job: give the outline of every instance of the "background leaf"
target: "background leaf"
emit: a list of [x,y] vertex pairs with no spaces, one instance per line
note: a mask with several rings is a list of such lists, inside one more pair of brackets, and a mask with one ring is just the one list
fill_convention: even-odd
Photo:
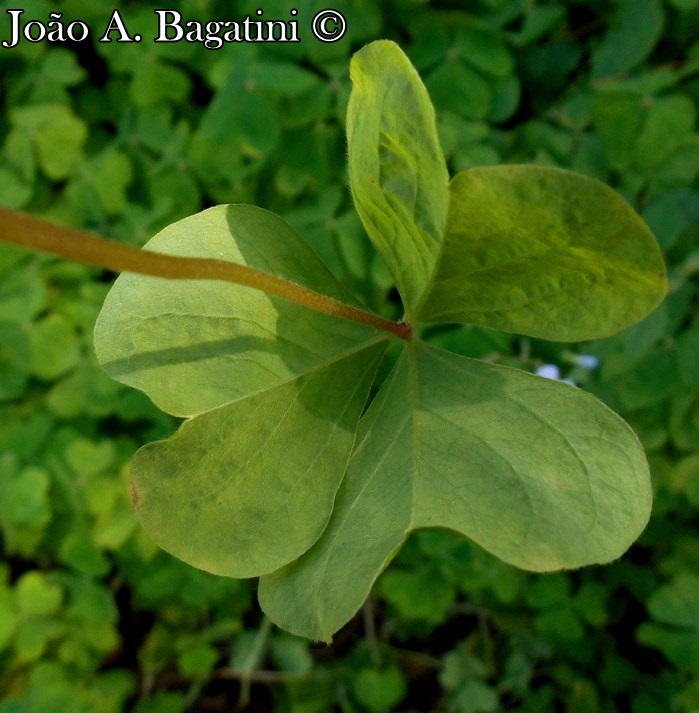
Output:
[[616,0],[612,22],[602,42],[593,53],[592,62],[592,76],[596,78],[631,69],[647,56],[661,36],[664,22],[664,13],[661,0]]
[[39,165],[48,177],[54,179],[63,179],[72,174],[81,156],[81,151],[87,137],[87,130],[84,122],[63,105],[46,104],[19,108],[12,112],[11,120],[16,129],[29,135],[32,141]]

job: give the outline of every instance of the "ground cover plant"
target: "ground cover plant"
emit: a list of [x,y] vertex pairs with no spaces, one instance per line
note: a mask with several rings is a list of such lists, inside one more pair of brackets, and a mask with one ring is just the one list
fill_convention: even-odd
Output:
[[[95,327],[96,357],[111,376],[141,389],[170,414],[188,418],[175,436],[140,450],[130,465],[131,498],[147,531],[164,549],[207,572],[234,577],[260,577],[261,606],[274,623],[306,638],[327,640],[354,615],[411,530],[441,526],[463,534],[507,562],[538,572],[611,561],[625,551],[647,523],[652,496],[643,448],[627,425],[597,401],[574,387],[434,349],[413,334],[422,323],[468,322],[561,341],[606,336],[643,318],[665,295],[667,282],[663,260],[653,235],[622,199],[596,180],[551,167],[512,166],[465,170],[449,182],[430,100],[411,63],[395,43],[377,40],[352,57],[353,88],[348,109],[349,174],[354,201],[367,232],[392,272],[406,314],[394,323],[359,308],[284,220],[255,206],[237,204],[214,207],[168,227],[145,245],[146,253],[63,231],[50,238],[7,214],[6,239],[95,263],[148,276],[120,278],[108,295]],[[383,385],[372,381],[382,355],[398,337],[401,353]],[[378,392],[362,416],[372,385]]]
[[[568,5],[509,10],[492,3],[467,14],[426,7],[409,19],[398,10],[354,11],[358,20],[347,45],[298,47],[286,54],[241,47],[210,66],[192,50],[158,48],[141,73],[144,46],[131,54],[98,48],[109,71],[89,82],[68,48],[26,50],[51,55],[42,61],[2,57],[26,69],[25,82],[9,94],[4,159],[8,204],[139,243],[157,229],[209,203],[236,200],[268,206],[286,218],[321,254],[334,275],[323,278],[332,293],[338,279],[393,325],[403,318],[392,288],[394,279],[413,314],[421,315],[419,272],[402,275],[387,245],[379,248],[391,271],[374,254],[344,193],[342,119],[347,96],[346,62],[351,50],[380,34],[408,34],[406,46],[436,102],[439,136],[452,174],[489,163],[530,163],[576,169],[616,185],[654,228],[670,266],[670,295],[650,319],[616,337],[576,347],[548,340],[594,339],[602,333],[549,332],[531,332],[543,320],[531,318],[522,338],[508,335],[513,324],[449,327],[408,319],[424,346],[380,334],[412,357],[398,357],[393,377],[383,365],[378,380],[388,386],[372,398],[394,404],[396,429],[407,410],[392,388],[409,360],[421,361],[431,387],[423,400],[442,398],[450,371],[428,365],[450,349],[450,370],[477,363],[483,380],[495,373],[594,405],[584,391],[594,392],[623,415],[639,433],[651,466],[655,495],[654,515],[639,544],[617,564],[572,574],[526,575],[443,530],[411,535],[392,566],[380,577],[364,613],[339,634],[332,649],[316,648],[271,628],[253,606],[248,584],[201,574],[160,553],[138,529],[128,502],[126,463],[140,443],[171,434],[176,425],[136,392],[104,379],[91,356],[91,329],[112,276],[3,248],[3,413],[0,421],[3,479],[11,493],[1,519],[7,566],[2,600],[4,708],[88,710],[226,710],[238,694],[253,709],[308,710],[553,710],[564,704],[575,710],[692,710],[696,703],[696,637],[691,605],[696,592],[695,477],[695,301],[696,145],[691,37],[682,33],[691,7],[648,5],[657,22],[641,44],[630,13]],[[516,186],[516,172],[479,168],[466,172],[506,199],[501,175]],[[645,523],[649,501],[611,550],[586,560],[601,561],[620,555]],[[530,169],[528,186],[554,176],[598,189],[599,184],[548,168]],[[553,363],[582,390],[524,374]],[[366,344],[366,327],[331,319],[348,343]],[[130,107],[118,117],[93,97],[98,79],[111,94],[114,107]],[[120,298],[118,285],[102,319],[109,328]],[[164,457],[156,445],[142,452],[140,465]],[[211,395],[191,387],[202,416]],[[211,98],[186,83],[205,75]],[[277,145],[307,147],[296,157],[272,150]],[[139,83],[149,71],[161,77],[140,94]],[[360,214],[362,181],[349,174]],[[242,90],[249,94],[255,120],[237,100]],[[637,294],[638,318],[660,297],[661,289],[645,305]],[[553,55],[560,74],[540,81]],[[623,37],[634,36],[621,53],[610,52]],[[595,326],[616,319],[609,306]],[[377,200],[369,180],[365,204]],[[360,385],[370,370],[355,366]],[[249,222],[276,220],[253,212]],[[301,356],[287,354],[286,371]],[[397,523],[399,542],[409,528]],[[137,339],[151,340],[139,325]],[[455,91],[472,93],[456,102]],[[359,172],[371,162],[360,157]]]

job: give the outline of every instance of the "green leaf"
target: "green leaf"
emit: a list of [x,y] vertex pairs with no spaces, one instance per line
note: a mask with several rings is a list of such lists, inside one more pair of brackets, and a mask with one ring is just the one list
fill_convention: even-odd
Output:
[[28,545],[34,544],[50,520],[51,512],[49,497],[50,476],[46,471],[34,466],[28,466],[20,470],[11,452],[0,457],[0,486],[4,496],[0,502],[0,528],[4,541],[5,552],[9,553],[24,552]]
[[427,86],[436,106],[442,110],[451,111],[467,118],[475,120],[482,120],[489,116],[492,108],[493,97],[490,84],[496,80],[487,81],[480,73],[458,61],[453,61],[437,67],[426,79]]
[[496,32],[484,25],[469,24],[457,29],[455,47],[459,49],[464,60],[471,64],[484,73],[497,78],[503,78],[511,74],[515,64],[514,59]]
[[519,81],[515,76],[509,75],[507,77],[493,81],[491,86],[492,92],[492,104],[489,118],[492,123],[500,123],[508,119],[514,115],[518,108],[521,96],[521,86]]
[[683,630],[669,630],[665,627],[649,622],[643,622],[638,628],[636,633],[639,643],[658,649],[679,671],[688,671],[699,675],[699,635],[694,632]]
[[[100,364],[113,378],[145,392],[161,409],[176,416],[192,416],[279,385],[341,357],[380,334],[374,330],[350,321],[335,319],[240,285],[210,281],[169,281],[123,273],[117,280],[107,297],[95,327],[95,349]],[[230,205],[210,209],[169,226],[146,244],[147,249],[181,255],[222,259],[252,266],[357,306],[356,300],[335,280],[298,234],[278,216],[253,206]]]
[[201,206],[201,198],[196,181],[189,174],[168,171],[156,173],[150,177],[149,189],[154,201],[168,218],[168,221],[180,219],[198,211]]
[[643,212],[643,217],[658,240],[660,247],[664,250],[671,248],[686,230],[699,223],[699,192],[686,188],[661,193],[648,202]]
[[416,304],[435,265],[439,253],[448,207],[448,172],[438,139],[433,109],[426,91],[416,71],[397,45],[387,40],[369,44],[353,56],[349,72],[354,84],[348,107],[347,122],[350,182],[355,205],[369,236],[391,271],[408,311]]
[[112,441],[95,442],[80,437],[71,441],[66,448],[66,460],[76,474],[84,478],[94,476],[104,471],[111,466],[115,457],[115,447]]
[[32,186],[19,176],[16,170],[0,166],[0,184],[3,188],[0,198],[1,204],[5,207],[16,210],[25,206],[30,201],[32,194]]
[[26,663],[39,660],[45,653],[51,641],[59,638],[64,634],[65,628],[60,620],[41,616],[31,616],[24,621],[17,632],[14,645],[18,662]]
[[492,713],[498,710],[499,706],[499,698],[496,690],[492,687],[480,681],[468,681],[460,688],[454,698],[454,707],[451,709],[456,713]]
[[671,625],[692,630],[699,633],[699,577],[687,572],[682,572],[669,584],[657,590],[648,601],[648,611],[655,620]]
[[141,107],[150,107],[166,102],[180,102],[186,98],[191,88],[191,82],[188,74],[176,67],[167,63],[156,61],[148,61],[140,64],[139,70],[133,74],[130,90],[131,96],[135,105]]
[[19,609],[23,614],[38,616],[56,613],[61,606],[63,598],[63,589],[56,583],[51,581],[42,573],[38,571],[29,571],[21,576],[16,585],[16,596]]
[[660,0],[617,0],[614,18],[602,42],[592,54],[592,77],[595,79],[609,75],[624,72],[632,68],[642,61],[651,51],[661,36],[664,22],[664,11]]
[[295,96],[313,89],[322,90],[316,74],[294,63],[274,61],[268,58],[262,63],[252,63],[247,69],[247,81],[263,91],[284,96]]
[[680,375],[678,371],[676,350],[672,345],[661,344],[656,346],[641,358],[636,364],[627,366],[625,371],[614,378],[613,384],[623,403],[629,409],[639,409],[659,402],[670,396],[681,384]]
[[355,352],[328,365],[276,387],[220,407],[185,423],[173,438],[143,447],[133,460],[131,472],[135,504],[143,525],[160,546],[173,554],[208,572],[246,578],[270,572],[299,556],[315,542],[326,526],[353,442],[355,430],[383,345]]
[[59,180],[66,178],[73,173],[82,153],[82,148],[87,137],[87,128],[84,122],[72,113],[69,107],[58,104],[42,104],[18,108],[11,112],[12,125],[31,136],[37,153],[39,164],[44,172],[50,179]]
[[274,637],[270,642],[270,655],[275,665],[279,670],[297,674],[307,674],[313,669],[314,663],[314,659],[309,650],[309,643],[305,640],[290,636],[282,634]]
[[29,334],[30,360],[30,368],[32,373],[40,378],[47,380],[52,380],[74,367],[80,358],[80,346],[73,324],[65,317],[57,313],[52,313],[34,325]]
[[260,580],[260,602],[268,616],[285,629],[312,639],[328,639],[361,605],[377,576],[386,567],[411,530],[424,527],[444,527],[460,532],[505,561],[530,570],[546,571],[611,561],[624,552],[646,524],[652,506],[648,470],[641,445],[629,427],[591,395],[564,384],[500,366],[482,363],[419,344],[408,346],[389,379],[360,422],[357,444],[328,526],[318,543],[299,560]]
[[600,182],[562,169],[531,166],[507,166],[466,170],[454,178],[451,185],[451,203],[443,251],[433,283],[417,313],[421,322],[466,322],[552,340],[567,341],[591,339],[611,335],[643,318],[662,300],[668,286],[661,252],[648,228],[620,196]]
[[543,611],[535,617],[534,624],[537,631],[548,639],[557,640],[565,642],[577,642],[581,640],[584,634],[584,630],[572,607],[568,606],[562,606]]
[[405,676],[399,668],[392,667],[385,670],[367,669],[360,670],[354,678],[352,687],[354,695],[366,710],[372,713],[384,713],[393,709],[406,696],[407,686]]
[[108,150],[87,165],[81,176],[83,183],[87,183],[98,199],[100,204],[110,216],[122,212],[127,202],[126,190],[132,179],[132,165],[126,154],[113,150]]
[[399,616],[406,619],[423,620],[435,626],[447,620],[450,608],[454,602],[455,594],[454,589],[435,572],[431,570],[424,572],[405,571],[398,569],[392,569],[384,574],[377,587],[379,592],[397,611]]
[[[280,122],[272,104],[256,87],[246,83],[248,78],[245,70],[245,64],[241,63],[209,104],[192,138],[189,155],[193,168],[212,193],[216,196],[222,182],[226,188],[226,182],[235,181],[252,172],[257,162],[261,161],[274,147],[278,140],[280,131]],[[230,188],[223,195],[230,197]]]
[[[146,530],[161,547],[203,570],[235,577],[260,576],[259,600],[271,618],[289,631],[327,641],[359,608],[381,573],[413,530],[444,527],[472,540],[462,545],[475,574],[449,578],[434,618],[463,590],[512,602],[522,592],[522,577],[503,575],[509,564],[540,572],[611,561],[623,553],[646,525],[651,503],[649,472],[641,444],[628,426],[590,394],[560,382],[454,355],[419,342],[417,334],[452,343],[477,356],[509,352],[511,338],[489,334],[495,328],[548,339],[583,340],[611,334],[643,318],[666,293],[665,264],[648,229],[618,194],[594,180],[559,169],[530,166],[476,168],[458,175],[450,186],[433,110],[416,70],[393,42],[369,44],[351,62],[353,86],[348,110],[349,176],[358,215],[396,283],[413,333],[404,341],[352,321],[319,313],[236,283],[121,275],[107,298],[95,329],[96,356],[113,377],[142,391],[167,412],[187,419],[172,437],[143,447],[131,463],[132,497]],[[283,204],[316,191],[335,152],[336,128],[324,129],[333,90],[307,113],[291,105],[306,102],[308,88],[291,101],[284,122],[276,111],[288,97],[274,82],[262,89],[251,73],[257,54],[250,47],[240,61],[210,72],[217,94],[204,114],[176,123],[176,112],[152,115],[151,125],[135,128],[152,152],[164,154],[144,185],[156,204],[151,210],[136,203],[131,190],[119,231],[139,234],[190,202],[263,190]],[[355,306],[361,306],[282,218],[249,205],[218,206],[172,225],[151,240],[147,249],[185,256],[213,257],[253,267]],[[454,58],[446,71],[436,64],[439,55],[422,49],[433,79],[445,105],[463,116],[460,96],[474,99],[466,113],[501,121],[516,111],[519,81],[511,75],[513,59],[498,35],[481,24],[461,38],[475,56]],[[296,208],[296,220],[315,229],[314,243],[351,287],[366,287],[366,302],[387,305],[388,282],[376,279],[378,258],[355,240],[358,223],[346,214],[341,194],[331,187]],[[145,586],[131,579],[141,599],[207,605],[212,583],[163,557],[140,569]],[[537,613],[536,627],[561,639],[582,639],[585,623],[604,620],[603,601],[592,589]],[[115,545],[130,532],[128,518],[119,518],[112,535],[99,536],[114,513],[122,513],[117,483],[96,472],[83,485],[89,515],[97,519],[84,537],[99,548]],[[535,145],[541,161],[569,163],[579,132],[592,120],[592,92],[574,127],[530,121],[524,139]],[[511,148],[504,135],[491,136],[486,124],[467,127],[470,137],[456,137],[460,119],[445,122],[450,160],[455,167],[497,159]],[[583,52],[567,39],[527,63],[530,76],[556,63],[549,98],[579,63]],[[389,603],[429,624],[427,612],[418,605],[423,582],[386,577]],[[657,196],[690,165],[692,156],[676,157],[681,143],[647,188]],[[280,137],[316,140],[305,160],[296,152],[277,161],[268,157]],[[602,141],[589,134],[576,161],[604,174]],[[185,152],[193,173],[179,183],[164,179],[178,151]],[[619,164],[638,159],[635,148],[645,130],[650,137],[663,121],[638,124],[632,146],[617,157]],[[101,197],[117,211],[129,181]],[[451,332],[420,323],[462,321],[476,325]],[[537,344],[533,360],[561,356],[559,348]],[[628,194],[646,189],[643,176],[631,176],[623,184]],[[523,13],[503,9],[493,27],[505,27]],[[134,421],[122,399],[104,413]],[[239,653],[246,647],[263,657],[267,648],[241,635]],[[90,212],[67,199],[54,210]],[[88,562],[77,547],[69,548],[74,567]],[[630,102],[621,101],[620,114],[634,126]],[[623,133],[612,115],[606,142]],[[153,139],[156,127],[164,127],[169,139],[162,144]],[[394,702],[362,700],[364,708],[393,706]],[[433,78],[443,71],[462,77],[457,83]],[[376,375],[376,395],[362,415]],[[72,461],[84,462],[85,452],[72,452]],[[492,87],[480,72],[499,77]],[[488,552],[504,561],[494,566]],[[497,705],[496,693],[484,705]]]
[[439,679],[441,685],[447,690],[453,690],[459,688],[465,683],[475,679],[487,677],[487,669],[482,660],[473,654],[465,645],[461,644],[447,653],[443,658]]
[[4,145],[4,157],[13,168],[16,169],[18,176],[29,186],[34,183],[36,176],[36,158],[33,143],[33,133],[22,130],[21,126],[11,130],[7,136]]
[[571,583],[565,576],[555,574],[548,577],[536,579],[528,586],[524,596],[524,601],[530,606],[536,609],[542,609],[559,608],[564,605],[569,601],[571,593]]
[[607,610],[606,602],[607,592],[603,586],[594,582],[590,582],[583,585],[575,596],[575,607],[579,614],[580,618],[596,627],[603,627],[608,623],[609,617]]
[[3,321],[20,323],[30,319],[37,315],[45,305],[47,297],[47,292],[45,284],[39,277],[36,270],[29,266],[12,270],[7,274],[2,274],[2,280],[0,280],[0,311]]
[[77,527],[68,534],[61,544],[58,553],[59,560],[77,571],[95,577],[104,576],[110,570],[110,561],[95,545],[86,529],[82,527]]
[[[199,281],[182,286],[144,277],[121,276],[110,293],[95,329],[97,357],[112,375],[145,391],[159,406],[177,415],[200,415],[184,424],[173,438],[143,447],[132,463],[133,496],[143,525],[162,548],[207,571],[246,578],[276,569],[305,551],[320,535],[327,522],[353,442],[355,429],[386,341],[372,328],[326,316],[242,286]],[[220,206],[168,227],[148,244],[149,249],[222,258],[264,269],[347,301],[353,301],[288,225],[271,213],[247,206]]]
[[86,69],[79,64],[76,54],[64,48],[50,49],[43,58],[41,65],[41,73],[43,78],[61,86],[74,86],[81,83],[87,75]]
[[205,678],[209,676],[220,656],[218,650],[214,647],[205,643],[200,643],[181,652],[178,658],[178,667],[181,674],[186,677],[191,678]]
[[695,104],[689,97],[678,95],[655,98],[649,107],[643,128],[634,147],[634,164],[643,171],[650,172],[658,168],[665,163],[671,154],[679,149],[691,139],[697,116]]
[[532,43],[544,35],[557,25],[564,21],[566,16],[566,11],[564,7],[557,5],[530,5],[526,6],[524,18],[522,25],[517,34],[513,38],[514,43],[520,47]]
[[670,409],[669,430],[673,443],[681,449],[691,450],[695,449],[699,440],[699,396],[696,392],[689,390],[684,390],[680,393],[676,393],[670,403]]
[[638,138],[642,129],[645,114],[642,97],[635,93],[616,91],[604,91],[597,94],[594,101],[593,116],[595,127],[601,138],[607,155],[607,159],[612,167],[622,170],[627,170],[633,156]]

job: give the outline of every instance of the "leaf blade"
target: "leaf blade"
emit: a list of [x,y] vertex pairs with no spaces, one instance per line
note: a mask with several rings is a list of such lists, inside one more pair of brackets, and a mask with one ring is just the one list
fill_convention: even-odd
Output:
[[185,422],[174,437],[145,446],[136,454],[131,467],[132,497],[143,526],[159,546],[192,565],[216,574],[234,577],[253,577],[271,571],[298,557],[314,543],[325,528],[353,444],[357,423],[385,345],[385,338],[311,372],[260,393],[226,404]]
[[[402,358],[360,422],[356,446],[336,499],[336,503],[327,528],[315,546],[299,559],[260,579],[258,596],[262,609],[276,624],[293,633],[312,639],[329,641],[333,633],[343,626],[361,606],[376,578],[403,542],[410,527],[410,467],[405,467],[404,459],[411,456],[409,449],[386,448],[384,439],[371,437],[375,428],[382,423],[391,443],[404,442],[403,432],[409,425],[410,407],[408,393],[402,388],[408,376],[406,359]],[[398,477],[387,482],[385,470],[393,467]]]
[[[592,395],[573,386],[506,367],[467,359],[425,345],[418,349],[417,360],[420,377],[420,404],[424,415],[421,466],[423,478],[415,489],[415,527],[433,526],[437,511],[440,524],[464,534],[506,562],[531,571],[548,571],[608,562],[620,556],[640,534],[648,520],[652,499],[648,467],[642,446],[630,426]],[[440,450],[449,453],[452,464],[471,459],[466,467],[468,482],[452,488],[447,467],[437,468]],[[451,510],[457,498],[464,499],[464,508]],[[463,492],[475,500],[470,513]]]
[[[548,571],[611,561],[627,549],[646,524],[651,506],[650,480],[643,449],[628,425],[591,395],[567,385],[508,368],[461,357],[423,344],[407,347],[391,377],[360,422],[358,442],[329,523],[319,541],[298,560],[260,580],[259,601],[271,620],[298,635],[327,640],[350,619],[410,532],[423,527],[445,527],[461,533],[505,561],[525,569]],[[561,439],[570,443],[561,463],[556,461]],[[366,467],[380,452],[379,467]]]
[[[340,320],[239,285],[205,280],[173,281],[125,273],[118,278],[107,297],[96,324],[94,336],[95,349],[100,364],[111,377],[145,392],[162,410],[177,416],[192,416],[284,382],[310,370],[379,334],[377,330],[346,320]],[[181,255],[225,259],[249,265],[312,288],[350,304],[357,302],[331,275],[298,234],[278,216],[253,206],[232,205],[214,207],[169,226],[146,244],[149,249]]]
[[356,208],[369,236],[389,268],[409,314],[419,298],[432,272],[440,250],[448,206],[448,172],[437,134],[434,111],[425,87],[411,63],[394,42],[378,41],[368,45],[353,56],[350,69],[353,88],[347,111],[347,128],[350,184]]
[[620,196],[600,182],[569,171],[541,166],[503,166],[471,169],[456,176],[451,183],[451,203],[443,253],[429,293],[418,310],[417,320],[427,322],[444,321],[465,322],[557,341],[575,341],[606,337],[642,319],[660,303],[668,287],[663,257],[649,229]]

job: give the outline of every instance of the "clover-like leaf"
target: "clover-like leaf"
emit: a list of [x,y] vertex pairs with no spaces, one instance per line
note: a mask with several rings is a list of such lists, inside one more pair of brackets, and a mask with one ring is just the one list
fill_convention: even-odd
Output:
[[235,577],[253,577],[271,571],[300,555],[317,540],[327,523],[352,445],[358,420],[383,349],[382,343],[365,347],[285,383],[212,410],[185,423],[172,438],[145,446],[136,454],[131,471],[133,497],[140,519],[162,548],[204,570]]
[[[95,349],[102,367],[115,379],[145,392],[162,410],[177,416],[191,416],[280,384],[343,355],[363,341],[374,339],[380,333],[366,326],[324,315],[236,284],[202,280],[174,281],[125,273],[118,278],[107,297],[95,328]],[[231,205],[212,208],[168,226],[146,244],[146,249],[179,255],[217,258],[258,268],[351,304],[358,302],[337,282],[299,235],[282,218],[254,206]]]
[[[393,323],[363,311],[283,219],[251,206],[221,206],[176,223],[151,241],[149,250],[241,263],[336,300],[327,315],[309,309],[319,302],[292,303],[243,286],[205,279],[170,282],[151,277],[121,276],[108,297],[94,333],[98,357],[109,374],[146,392],[165,411],[189,418],[172,438],[145,447],[134,457],[132,476],[135,505],[147,530],[162,547],[198,567],[230,576],[260,576],[260,602],[272,620],[296,634],[326,640],[352,616],[411,531],[436,526],[457,531],[508,563],[537,572],[608,562],[621,555],[645,527],[651,507],[650,479],[643,448],[630,428],[596,398],[575,387],[515,370],[454,355],[418,341],[412,329],[423,322],[463,321],[560,341],[606,336],[643,318],[661,299],[667,286],[661,254],[649,230],[621,197],[595,180],[558,169],[530,166],[470,169],[449,183],[427,93],[414,68],[396,45],[382,40],[361,50],[352,61],[353,90],[348,111],[350,179],[355,203],[364,225],[397,283],[409,323]],[[384,347],[399,336],[403,341],[396,366],[362,416]]]
[[586,340],[609,336],[640,320],[660,303],[668,287],[662,255],[652,233],[627,203],[610,188],[596,180],[566,170],[536,166],[503,166],[471,169],[456,176],[450,185],[451,199],[443,251],[428,294],[416,312],[419,322],[466,322],[558,341]]
[[[387,338],[372,328],[320,314],[242,286],[211,281],[171,282],[149,277],[123,274],[109,294],[95,330],[95,347],[103,367],[115,378],[145,391],[161,408],[175,414],[192,416],[171,439],[148,445],[137,454],[132,467],[132,497],[144,527],[161,547],[202,569],[230,576],[255,576],[274,569],[302,554],[320,535],[326,524],[353,444],[356,426]],[[279,217],[252,206],[219,206],[179,222],[162,231],[146,247],[157,251],[228,259],[264,269],[353,302],[296,233]]]
[[359,437],[328,528],[316,545],[299,560],[260,580],[260,601],[269,618],[290,631],[313,639],[327,639],[354,614],[370,591],[372,585],[411,531],[423,527],[442,527],[458,531],[508,563],[533,571],[549,571],[611,561],[621,555],[645,527],[650,513],[651,494],[647,463],[638,439],[626,423],[594,397],[574,387],[506,367],[486,364],[417,343],[407,346],[395,370],[361,422]]
[[395,43],[387,41],[372,42],[353,56],[350,72],[354,85],[347,111],[347,128],[350,182],[355,205],[369,236],[391,271],[408,312],[418,300],[435,266],[440,250],[449,201],[447,168],[437,134],[434,111],[425,87],[408,59]]

